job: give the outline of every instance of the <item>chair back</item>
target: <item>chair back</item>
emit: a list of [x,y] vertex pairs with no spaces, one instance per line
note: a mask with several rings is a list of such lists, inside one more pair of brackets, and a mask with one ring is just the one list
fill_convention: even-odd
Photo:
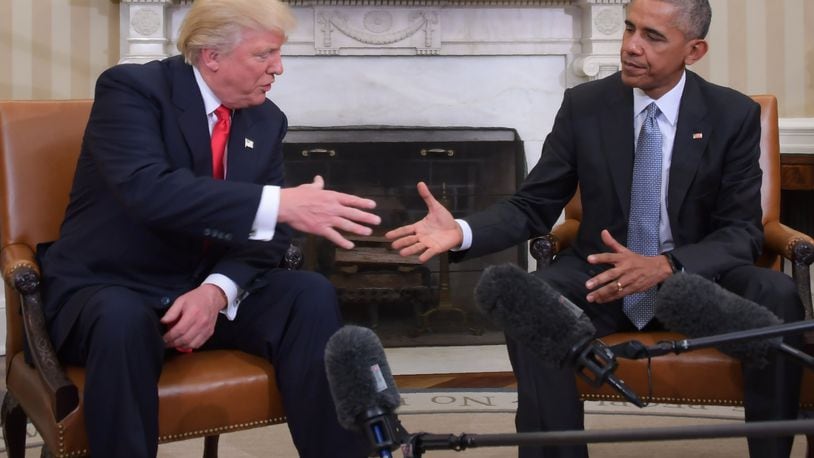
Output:
[[[68,197],[84,131],[89,115],[92,102],[88,100],[67,100],[63,101],[0,101],[0,249],[4,250],[12,245],[23,244],[35,252],[38,243],[56,240],[68,201]],[[5,293],[6,305],[6,355],[12,355],[22,350],[23,328],[19,311],[19,297],[8,286]]]

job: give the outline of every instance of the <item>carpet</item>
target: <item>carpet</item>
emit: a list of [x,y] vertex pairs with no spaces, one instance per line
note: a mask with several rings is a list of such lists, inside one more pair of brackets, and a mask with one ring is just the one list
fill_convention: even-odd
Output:
[[[516,395],[512,390],[463,391],[459,390],[401,391],[403,401],[399,411],[399,418],[406,429],[414,433],[420,431],[439,434],[482,433],[510,433],[514,431],[514,414]],[[703,425],[742,422],[743,410],[735,407],[668,405],[653,405],[640,409],[625,403],[603,402],[588,402],[586,406],[586,428],[590,430]],[[744,438],[593,444],[589,448],[591,458],[684,458],[688,456],[731,458],[748,456]],[[278,458],[296,458],[297,454],[284,424],[221,435],[220,456],[227,458],[267,457]],[[516,456],[516,447],[479,447],[460,452],[450,451],[432,451],[425,454],[427,458],[459,457],[464,458],[503,458]],[[202,456],[203,439],[190,440],[159,445],[158,457],[163,458],[196,458]],[[26,458],[39,457],[39,438],[32,432]],[[798,458],[805,457],[805,439],[797,436],[792,456]]]

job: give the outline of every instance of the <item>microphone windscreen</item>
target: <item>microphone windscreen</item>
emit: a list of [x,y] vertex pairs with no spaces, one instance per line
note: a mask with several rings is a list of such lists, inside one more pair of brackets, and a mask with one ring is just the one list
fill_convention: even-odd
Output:
[[[713,282],[695,274],[677,273],[666,280],[659,289],[656,301],[655,316],[667,329],[684,334],[692,338],[703,337],[781,324],[781,320],[766,308],[733,293]],[[721,351],[744,362],[760,367],[765,366],[769,350],[781,342],[781,338],[756,339],[726,343],[717,346]]]
[[478,308],[511,337],[536,354],[542,362],[552,366],[562,367],[573,363],[569,359],[575,346],[581,345],[593,337],[595,329],[589,318],[576,306],[541,279],[511,263],[487,267],[481,276],[475,289],[475,297]]
[[385,413],[393,412],[400,404],[401,400],[380,340],[372,330],[358,326],[346,325],[339,329],[328,341],[325,350],[325,361],[326,373],[330,389],[335,405],[340,425],[349,430],[359,430],[364,415],[371,409],[382,409]]

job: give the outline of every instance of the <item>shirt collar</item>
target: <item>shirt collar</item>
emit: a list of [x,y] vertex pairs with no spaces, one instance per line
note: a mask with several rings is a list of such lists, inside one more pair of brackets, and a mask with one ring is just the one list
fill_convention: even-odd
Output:
[[197,67],[193,66],[193,70],[195,78],[203,99],[205,110],[207,115],[211,115],[221,104],[221,102],[217,96],[211,90],[204,80]]
[[669,91],[657,100],[650,98],[641,88],[633,88],[634,117],[639,115],[650,103],[655,102],[659,109],[666,119],[672,126],[676,125],[680,103],[686,80],[686,71],[684,71],[678,83]]

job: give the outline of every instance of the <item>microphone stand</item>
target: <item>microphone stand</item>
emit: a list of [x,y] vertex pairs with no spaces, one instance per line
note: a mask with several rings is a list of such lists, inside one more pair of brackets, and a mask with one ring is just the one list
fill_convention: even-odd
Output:
[[544,446],[618,442],[655,441],[741,437],[767,437],[814,433],[814,419],[770,421],[715,425],[624,429],[608,429],[588,431],[558,431],[491,434],[437,434],[421,433],[410,435],[402,446],[402,450],[404,458],[421,458],[426,451],[435,450],[451,450],[458,451],[479,447],[520,446]]
[[[635,340],[625,342],[612,346],[611,349],[617,357],[628,359],[639,359],[664,355],[670,353],[678,354],[688,351],[715,346],[725,343],[754,339],[765,339],[775,337],[802,333],[814,329],[814,320],[808,320],[732,332],[711,336],[673,341],[662,341],[653,346],[647,347]],[[814,357],[784,343],[780,342],[773,346],[783,353],[798,360],[809,368],[814,370]]]

